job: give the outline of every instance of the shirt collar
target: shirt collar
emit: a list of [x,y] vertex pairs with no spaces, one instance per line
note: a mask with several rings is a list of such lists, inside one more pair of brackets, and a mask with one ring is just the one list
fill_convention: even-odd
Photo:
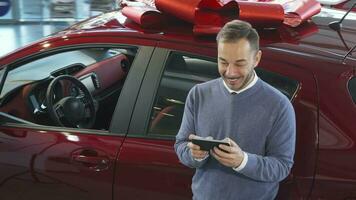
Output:
[[238,94],[243,92],[255,85],[258,79],[258,77],[255,71],[254,72],[254,77],[252,81],[244,88],[240,90],[236,91],[235,90],[231,90],[226,84],[224,80],[223,79],[223,83],[225,87],[228,91],[230,94],[234,93]]

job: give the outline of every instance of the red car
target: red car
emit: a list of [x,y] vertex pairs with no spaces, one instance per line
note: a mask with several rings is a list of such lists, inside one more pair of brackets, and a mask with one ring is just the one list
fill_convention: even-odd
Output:
[[[196,37],[192,35],[190,27],[185,24],[153,30],[145,30],[131,23],[117,10],[85,21],[16,51],[0,59],[1,92],[0,97],[0,200],[64,199],[68,200],[171,199],[191,199],[190,181],[195,170],[182,166],[172,148],[180,125],[186,96],[191,87],[199,83],[219,77],[216,60],[217,50],[214,37]],[[290,175],[281,183],[278,199],[356,199],[356,54],[350,51],[356,44],[356,20],[346,17],[340,32],[332,30],[327,24],[338,19],[328,17],[333,10],[327,9],[297,28],[268,29],[260,31],[263,55],[262,60],[257,70],[259,77],[277,88],[291,100],[296,111],[297,129],[297,142],[294,166]]]
[[348,0],[344,1],[341,1],[343,2],[333,5],[332,3],[332,7],[339,9],[346,10],[350,10],[350,9],[355,12],[356,12],[356,6],[355,8],[356,1],[354,0]]

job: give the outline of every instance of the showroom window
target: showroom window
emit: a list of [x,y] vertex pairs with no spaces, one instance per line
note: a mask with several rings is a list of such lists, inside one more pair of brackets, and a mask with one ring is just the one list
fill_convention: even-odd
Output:
[[[185,101],[189,91],[194,85],[220,77],[216,60],[215,58],[207,58],[179,53],[172,53],[168,59],[160,84],[152,111],[148,130],[148,134],[151,135],[166,137],[175,137],[180,127],[181,122],[184,110]],[[260,78],[267,82],[279,90],[290,99],[292,99],[296,92],[298,87],[298,82],[289,78],[261,68],[256,68],[256,72]]]
[[[133,61],[136,55],[138,48],[125,46],[126,47],[99,47],[83,48],[44,55],[44,53],[37,58],[10,65],[0,96],[0,111],[30,122],[42,125],[103,130],[108,130],[110,125],[112,115],[129,70],[130,65]],[[83,103],[84,107],[69,107],[67,99],[72,97],[79,101]],[[70,79],[63,79],[55,83],[51,84],[55,78],[62,75],[66,75],[75,78],[79,84]],[[48,88],[52,88],[52,93],[48,92]],[[79,87],[80,83],[84,84],[84,87]],[[80,117],[74,117],[77,113]],[[52,94],[50,99],[48,94]],[[46,100],[53,99],[49,102]],[[93,100],[89,97],[92,96]]]
[[349,81],[348,85],[348,89],[350,93],[354,103],[356,104],[356,77],[354,77]]

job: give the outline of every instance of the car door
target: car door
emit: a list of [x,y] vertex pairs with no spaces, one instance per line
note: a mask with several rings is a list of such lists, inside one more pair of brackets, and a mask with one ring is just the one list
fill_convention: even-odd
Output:
[[[174,150],[175,135],[178,131],[183,113],[185,98],[192,86],[219,77],[216,60],[216,51],[214,47],[206,48],[192,45],[190,46],[174,44],[174,48],[180,51],[171,51],[166,49],[156,48],[145,77],[135,109],[127,138],[120,153],[118,163],[120,167],[117,172],[116,177],[119,181],[115,184],[114,199],[142,199],[192,199],[190,185],[194,170],[184,166],[179,162]],[[315,81],[311,73],[290,63],[286,54],[282,60],[274,49],[266,49],[260,67],[256,70],[260,78],[274,86],[291,99],[297,114],[297,143],[294,167],[291,174],[281,184],[278,198],[282,199],[304,197],[308,196],[312,186],[315,164],[317,145],[317,101]],[[170,47],[170,43],[160,43],[165,47]]]
[[[116,164],[116,158],[125,139],[134,104],[149,60],[152,54],[153,47],[140,46],[138,50],[125,81],[117,102],[113,102],[115,110],[111,119],[111,124],[108,130],[69,128],[36,124],[20,118],[32,114],[21,115],[14,111],[28,110],[25,106],[30,102],[21,103],[19,110],[14,105],[9,109],[5,106],[0,114],[0,199],[9,200],[60,199],[70,200],[89,199],[95,200],[99,199],[112,200],[112,188]],[[85,48],[96,47],[95,51],[88,52],[86,48],[80,50],[85,58],[106,48],[108,46],[86,45]],[[92,64],[93,69],[107,65],[111,58],[108,58],[98,65]],[[64,52],[65,47],[59,49]],[[71,58],[65,55],[67,60]],[[73,46],[68,49],[72,50]]]
[[356,158],[355,160],[356,150],[355,146],[356,138],[356,79],[355,68],[356,64],[355,59],[345,60],[345,63],[340,62],[341,58],[331,60],[323,60],[322,64],[315,66],[315,70],[318,75],[318,82],[320,93],[319,132],[319,145],[318,162],[316,172],[314,185],[311,199],[356,199]]
[[319,106],[316,82],[314,74],[308,70],[307,66],[316,65],[315,61],[306,59],[304,55],[300,55],[299,52],[290,52],[286,51],[282,48],[271,47],[263,49],[263,57],[258,68],[262,69],[258,75],[262,79],[278,89],[290,99],[294,108],[296,116],[296,146],[294,160],[294,164],[290,174],[285,180],[281,182],[277,199],[293,199],[308,198],[311,194],[312,189],[315,177],[315,171],[317,158],[319,137],[318,122],[318,114]]
[[175,134],[171,135],[150,135],[146,134],[153,103],[154,104],[155,98],[155,94],[160,81],[161,73],[166,62],[166,59],[169,53],[167,49],[156,48],[151,59],[148,70],[145,76],[143,84],[135,109],[129,130],[129,134],[124,143],[117,162],[118,168],[115,176],[114,197],[115,200],[124,199],[191,199],[192,195],[190,189],[191,178],[194,171],[185,167],[179,163],[173,148]]

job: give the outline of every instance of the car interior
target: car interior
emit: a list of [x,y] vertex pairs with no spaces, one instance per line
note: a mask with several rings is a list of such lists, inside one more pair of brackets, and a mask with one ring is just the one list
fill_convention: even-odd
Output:
[[28,61],[24,64],[14,67],[8,71],[0,97],[0,112],[4,113],[3,118],[7,116],[13,116],[7,121],[18,119],[17,122],[28,122],[42,125],[71,127],[76,128],[86,128],[102,130],[108,130],[111,120],[112,115],[129,69],[132,62],[137,52],[137,48],[109,48],[105,47],[103,48],[89,48],[73,50],[49,55]]

